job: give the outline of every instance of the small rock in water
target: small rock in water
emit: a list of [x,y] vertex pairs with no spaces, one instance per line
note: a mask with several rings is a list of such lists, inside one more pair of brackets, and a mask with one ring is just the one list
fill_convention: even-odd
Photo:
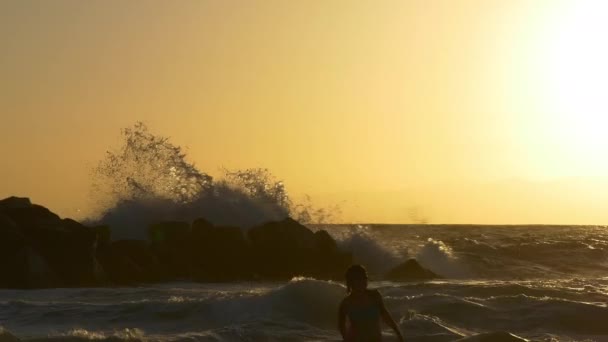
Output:
[[385,278],[388,280],[397,281],[427,280],[430,279],[440,278],[440,276],[429,270],[424,268],[414,259],[410,259],[405,262],[397,266],[388,272]]

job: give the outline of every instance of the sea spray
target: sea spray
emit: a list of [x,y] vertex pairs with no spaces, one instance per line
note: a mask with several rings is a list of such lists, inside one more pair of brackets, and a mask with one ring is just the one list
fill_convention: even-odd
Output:
[[421,265],[442,276],[453,278],[463,278],[470,275],[470,270],[465,265],[464,266],[454,254],[451,247],[440,240],[435,240],[431,238],[428,238],[427,242],[418,252],[416,258]]
[[332,216],[326,210],[314,208],[309,204],[296,203],[290,198],[282,181],[276,179],[267,169],[257,168],[242,170],[222,170],[223,175],[218,179],[214,179],[187,160],[187,156],[180,147],[172,144],[168,138],[152,134],[143,123],[137,123],[132,127],[122,130],[123,143],[121,147],[108,152],[93,171],[93,197],[97,207],[96,214],[87,222],[93,224],[103,223],[112,226],[114,239],[145,239],[148,225],[160,221],[192,221],[197,218],[203,217],[215,224],[236,226],[247,228],[269,221],[278,220],[290,216],[303,223],[326,221]]
[[352,252],[354,263],[361,264],[365,266],[372,275],[378,276],[382,276],[391,269],[407,258],[396,253],[379,244],[377,240],[371,235],[370,227],[362,225],[347,226],[338,234],[334,236],[338,239],[339,247],[343,250]]

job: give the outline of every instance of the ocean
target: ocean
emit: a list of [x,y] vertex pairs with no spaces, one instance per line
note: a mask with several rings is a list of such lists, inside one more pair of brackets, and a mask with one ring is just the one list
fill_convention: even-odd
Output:
[[[535,341],[608,341],[608,228],[601,226],[481,226],[459,225],[331,225],[311,227],[327,229],[344,248],[353,251],[355,261],[366,266],[371,276],[370,287],[379,289],[389,310],[403,331],[407,341],[452,341],[482,333],[507,332]],[[130,287],[49,289],[39,290],[0,290],[0,341],[13,341],[13,336],[25,341],[340,341],[336,326],[338,304],[345,294],[343,283],[306,278],[295,278],[288,282],[188,283],[153,284]],[[440,280],[404,283],[382,281],[381,275],[400,262],[413,257],[425,267],[443,276]],[[385,341],[394,341],[390,330],[384,330]]]

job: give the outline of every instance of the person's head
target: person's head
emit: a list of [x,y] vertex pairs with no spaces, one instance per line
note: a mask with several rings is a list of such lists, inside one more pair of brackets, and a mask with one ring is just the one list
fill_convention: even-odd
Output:
[[367,289],[368,282],[368,278],[366,269],[361,265],[351,265],[347,270],[345,275],[346,279],[347,292],[350,293],[353,291],[361,291]]

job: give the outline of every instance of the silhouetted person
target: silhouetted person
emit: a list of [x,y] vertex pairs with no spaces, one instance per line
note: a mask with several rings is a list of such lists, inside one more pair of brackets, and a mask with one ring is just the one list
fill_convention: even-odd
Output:
[[[367,273],[364,267],[360,265],[354,265],[349,267],[346,273],[346,277],[347,295],[340,304],[338,317],[339,329],[344,341],[349,342],[378,342],[382,341],[381,327],[381,320],[394,330],[400,341],[404,341],[403,337],[397,325],[385,307],[381,294],[376,290],[367,289],[368,283]],[[347,318],[350,325],[347,326]]]

